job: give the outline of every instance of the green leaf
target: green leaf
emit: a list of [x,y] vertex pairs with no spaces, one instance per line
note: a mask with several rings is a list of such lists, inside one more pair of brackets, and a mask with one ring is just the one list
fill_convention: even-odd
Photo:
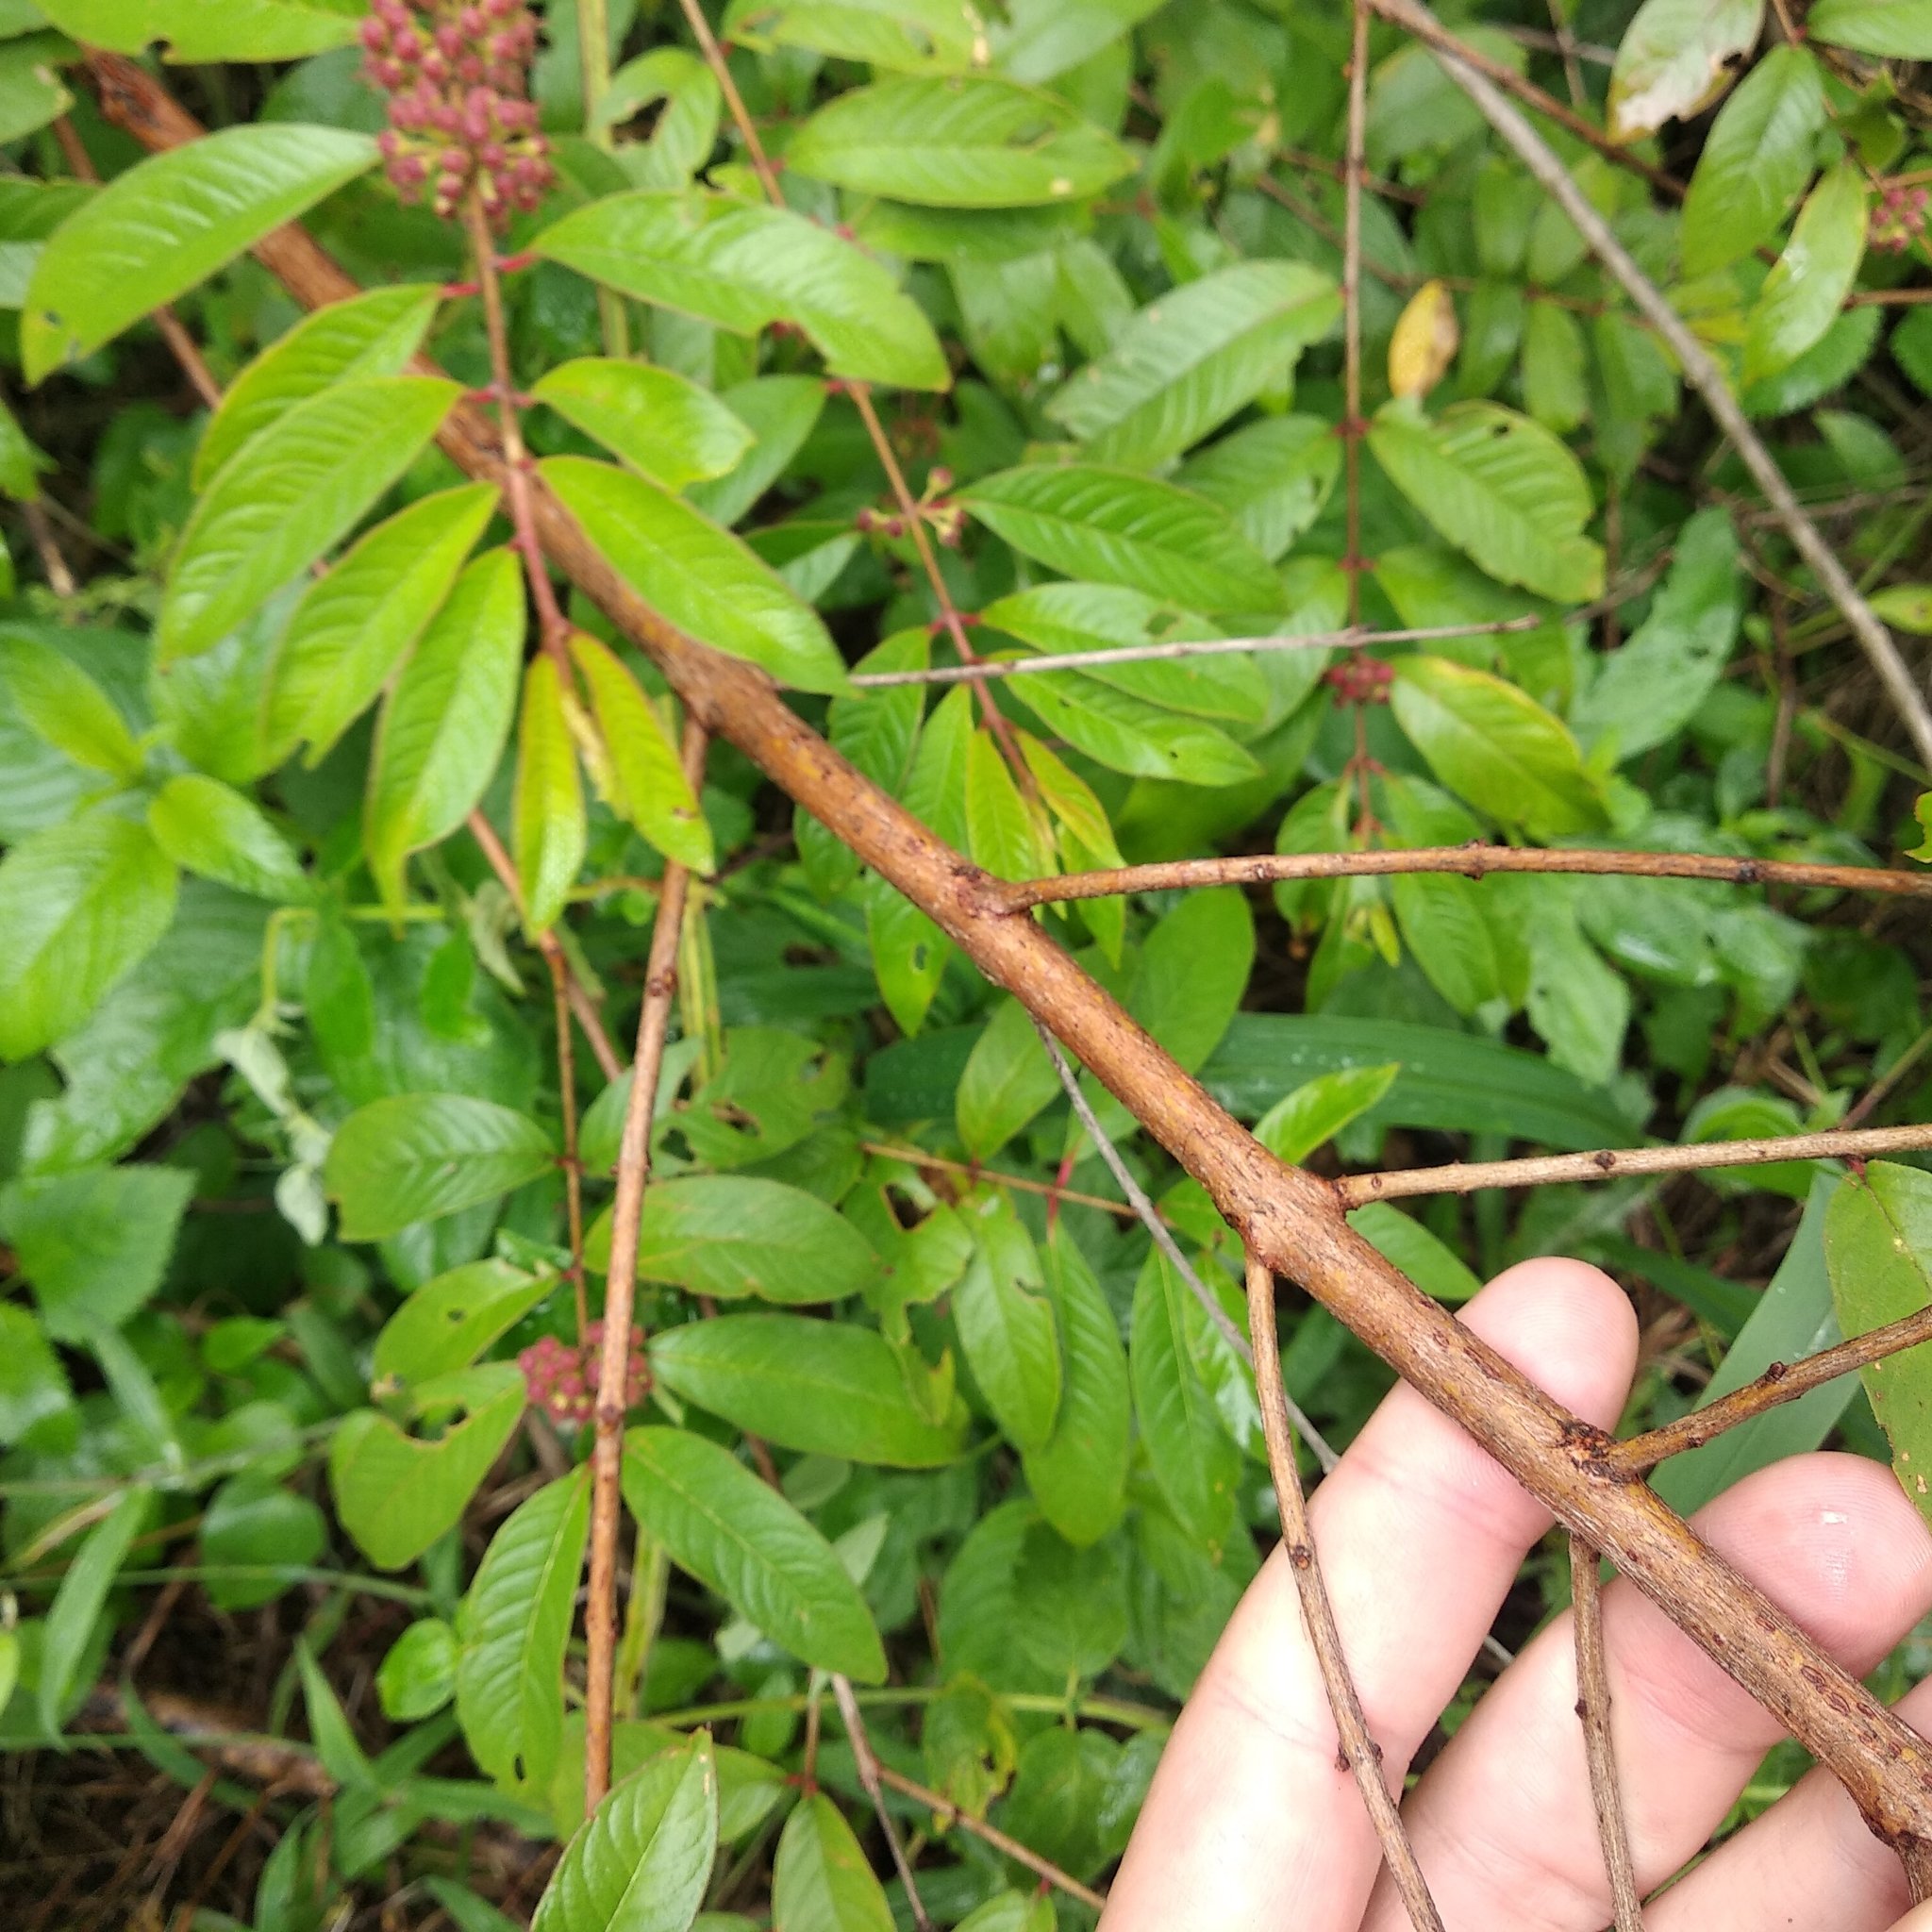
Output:
[[797,213],[694,191],[622,194],[582,208],[540,234],[536,252],[633,297],[661,305],[737,334],[751,335],[782,319],[800,328],[838,376],[919,389],[944,389],[950,380],[944,355],[924,314],[885,268],[855,245]]
[[641,363],[584,358],[562,364],[547,373],[530,392],[642,475],[675,492],[691,482],[728,475],[755,442],[751,429],[713,394],[674,372]]
[[1133,1017],[1190,1074],[1198,1068],[1219,1043],[1241,1004],[1255,958],[1256,943],[1252,912],[1239,889],[1223,888],[1189,893],[1157,924],[1142,945],[1138,972],[1126,1003]]
[[545,652],[532,660],[525,671],[512,810],[514,850],[523,899],[525,929],[533,938],[548,931],[561,916],[583,862],[588,844],[588,827],[575,742],[564,710],[564,687],[555,659]]
[[1104,356],[1072,377],[1046,406],[1046,414],[1080,441],[1092,460],[1152,467],[1188,448],[1261,393],[1285,382],[1303,348],[1325,338],[1341,316],[1341,296],[1331,277],[1300,262],[1257,260],[1225,267],[1158,296],[1129,322]]
[[1063,1345],[1063,1389],[1052,1435],[1022,1457],[1026,1482],[1043,1516],[1066,1541],[1082,1548],[1098,1541],[1115,1527],[1124,1511],[1132,1412],[1127,1356],[1114,1314],[1087,1259],[1063,1226],[1057,1226],[1044,1247],[1045,1285],[1057,1314]]
[[324,391],[283,414],[224,467],[197,506],[175,554],[156,632],[156,662],[163,667],[212,648],[279,588],[291,581],[342,537],[411,464],[453,407],[459,392],[454,382],[419,377],[357,379]]
[[470,563],[388,694],[378,724],[364,816],[364,847],[386,903],[398,908],[406,901],[405,869],[409,853],[436,843],[458,827],[482,796],[500,758],[515,702],[527,616],[521,563],[513,551],[499,548]]
[[957,1422],[936,1426],[911,1400],[897,1357],[878,1333],[845,1323],[775,1314],[742,1314],[658,1331],[649,1344],[653,1376],[681,1397],[783,1448],[892,1468],[936,1468],[958,1459],[964,1435]]
[[829,1798],[820,1791],[803,1801],[787,1820],[774,1865],[773,1896],[774,1924],[787,1932],[891,1932],[895,1923],[884,1891],[844,1818]]
[[1451,1248],[1419,1222],[1387,1203],[1374,1202],[1348,1214],[1351,1226],[1428,1294],[1445,1303],[1458,1304],[1478,1292],[1482,1283]]
[[74,96],[59,79],[59,64],[73,57],[72,44],[58,33],[40,33],[0,43],[0,142],[12,143],[48,125],[74,106]]
[[106,996],[162,937],[174,914],[175,872],[143,825],[101,811],[51,826],[14,845],[0,864],[0,1059],[18,1061],[75,1032]]
[[1762,23],[1765,0],[1645,0],[1625,31],[1612,70],[1607,107],[1609,131],[1614,141],[1626,142],[1657,130],[1670,119],[1688,120],[1716,100],[1731,84],[1739,61],[1757,44]]
[[466,1742],[479,1766],[504,1788],[545,1786],[556,1759],[563,1714],[563,1670],[590,1521],[590,1473],[582,1468],[543,1487],[523,1503],[495,1532],[458,1611],[454,1700]]
[[1684,273],[1692,278],[1708,275],[1744,258],[1774,236],[1811,176],[1815,139],[1826,118],[1823,81],[1815,58],[1802,46],[1777,45],[1749,73],[1718,114],[1707,136],[1684,204],[1680,242]]
[[1570,311],[1547,301],[1531,303],[1526,312],[1521,368],[1524,400],[1529,415],[1541,426],[1560,436],[1579,426],[1590,411],[1585,341],[1580,325]]
[[552,1291],[558,1282],[554,1274],[527,1273],[502,1259],[489,1258],[458,1266],[423,1284],[408,1296],[376,1336],[372,1361],[375,1379],[419,1384],[469,1365]]
[[143,758],[122,715],[97,682],[70,656],[23,629],[0,636],[0,686],[24,724],[39,738],[78,764],[125,781],[139,775]]
[[978,17],[948,0],[741,0],[730,9],[727,30],[739,44],[762,48],[765,43],[798,48],[893,72],[960,71],[984,58],[983,28]]
[[197,490],[205,489],[229,458],[295,405],[343,380],[402,375],[420,347],[437,310],[441,293],[433,287],[405,284],[377,290],[327,306],[306,317],[248,365],[226,390],[196,449],[191,479]]
[[955,1112],[960,1141],[976,1159],[989,1159],[1061,1091],[1059,1079],[1041,1042],[1026,1007],[1009,998],[1000,1004],[974,1044],[958,1081]]
[[1582,466],[1565,446],[1541,425],[1494,403],[1473,401],[1453,405],[1431,422],[1411,403],[1391,403],[1378,411],[1369,430],[1369,447],[1385,472],[1431,525],[1492,576],[1558,601],[1581,602],[1600,595],[1604,581],[1604,552],[1581,533],[1594,508]]
[[1104,679],[1077,671],[1014,675],[1006,681],[1012,693],[1031,709],[1048,731],[1108,768],[1133,775],[1209,787],[1242,784],[1258,776],[1260,769],[1252,754],[1218,727],[1200,719],[1174,715],[1116,687],[1113,673]]
[[626,1432],[623,1492],[632,1513],[676,1564],[718,1593],[771,1641],[814,1665],[871,1683],[883,1679],[886,1660],[869,1611],[833,1549],[805,1517],[716,1443],[681,1430],[643,1426]]
[[1340,475],[1342,463],[1341,442],[1326,421],[1311,414],[1264,418],[1217,441],[1189,459],[1174,480],[1222,505],[1234,516],[1242,534],[1272,561],[1279,558],[1316,519]]
[[612,564],[661,614],[707,645],[761,665],[781,682],[800,690],[835,693],[845,690],[845,669],[821,620],[747,545],[658,486],[606,464],[577,458],[558,458],[541,465],[544,479]]
[[1061,96],[987,75],[894,79],[838,96],[815,112],[785,150],[788,169],[850,190],[929,207],[995,208],[1067,202],[1091,195],[1134,170],[1132,156]]
[[376,143],[368,136],[328,127],[266,124],[230,127],[138,162],[78,208],[49,240],[36,266],[21,325],[21,355],[28,384],[37,383],[61,364],[86,356],[149,312],[196,286],[269,233],[295,218],[376,162]]
[[1589,741],[1609,740],[1624,761],[1670,739],[1688,724],[1722,677],[1737,638],[1742,612],[1742,579],[1738,543],[1727,513],[1720,508],[1696,512],[1680,529],[1672,572],[1643,624],[1617,652],[1603,660],[1601,672],[1572,713],[1575,728]]
[[[247,1472],[225,1481],[207,1501],[200,1530],[200,1560],[211,1573],[204,1585],[215,1607],[229,1612],[260,1607],[286,1592],[298,1579],[296,1573],[316,1561],[328,1543],[328,1526],[321,1509],[308,1496],[294,1493],[262,1472]],[[225,1568],[246,1574],[220,1574]]]
[[591,132],[610,128],[636,119],[643,110],[662,102],[647,142],[623,142],[622,168],[633,183],[640,187],[682,188],[713,153],[722,114],[722,92],[707,62],[696,54],[674,45],[661,45],[622,65],[611,76],[608,89],[590,118]]
[[424,1617],[408,1625],[390,1647],[375,1674],[377,1695],[384,1716],[393,1723],[412,1724],[443,1708],[453,1697],[457,1657],[455,1633],[451,1625],[439,1617]]
[[[11,1303],[0,1304],[0,1447],[11,1447],[42,1420],[67,1407],[73,1400],[67,1377],[37,1320],[26,1309]],[[0,1214],[4,1214],[4,1197],[0,1197]]]
[[991,731],[975,731],[968,746],[965,801],[968,830],[968,849],[974,862],[995,876],[1017,880],[1038,878],[1053,870],[1042,824],[1021,792]]
[[1190,1321],[1185,1308],[1191,1292],[1158,1248],[1151,1250],[1137,1280],[1132,1307],[1129,1363],[1135,1412],[1158,1486],[1184,1527],[1200,1542],[1216,1545],[1231,1527],[1241,1455],[1221,1423],[1190,1346]]
[[1745,388],[1786,367],[1824,337],[1852,287],[1865,251],[1870,198],[1858,163],[1847,158],[1827,172],[1805,201],[1786,248],[1768,276],[1747,320],[1740,379]]
[[327,1191],[341,1209],[341,1238],[347,1241],[381,1240],[417,1222],[436,1219],[509,1191],[550,1169],[558,1155],[549,1134],[527,1116],[494,1102],[463,1094],[409,1093],[380,1098],[356,1110],[337,1128],[323,1173]]
[[1391,699],[1396,720],[1442,784],[1472,806],[1506,825],[1520,825],[1536,838],[1554,838],[1588,829],[1603,822],[1595,786],[1566,726],[1514,686],[1491,674],[1441,658],[1407,656],[1398,660]]
[[1027,1893],[1008,1890],[987,1902],[960,1922],[958,1932],[1057,1932],[1058,1922],[1051,1892]]
[[1062,1372],[1058,1324],[1035,1244],[1003,1191],[990,1191],[961,1209],[974,1241],[974,1256],[953,1294],[953,1315],[966,1362],[999,1427],[1021,1451],[1042,1449],[1052,1437],[1062,1393]]
[[1242,537],[1226,511],[1205,497],[1128,471],[1082,464],[1024,466],[984,477],[958,495],[972,515],[1015,549],[1069,575],[1120,584],[1193,609],[1263,611],[1282,604],[1281,585],[1264,558]]
[[718,1777],[708,1736],[700,1732],[680,1750],[663,1753],[614,1788],[572,1840],[536,1911],[531,1932],[688,1932],[704,1902],[720,1834]]
[[346,1791],[372,1794],[380,1789],[375,1770],[362,1749],[305,1635],[296,1641],[296,1657],[311,1740],[325,1772]]
[[[52,459],[29,440],[12,410],[0,402],[0,491],[22,503],[36,503],[42,495],[40,475],[55,467]],[[5,83],[4,49],[0,49],[0,85]]]
[[156,39],[169,42],[168,58],[179,62],[292,60],[352,42],[358,24],[355,13],[321,0],[224,0],[212,8],[205,0],[38,0],[43,14],[83,42],[125,53],[138,53]]
[[1873,595],[1870,601],[1874,611],[1890,625],[1916,635],[1932,634],[1932,585],[1921,584],[1891,585]]
[[1806,15],[1806,31],[1829,43],[1883,58],[1920,60],[1932,58],[1932,0],[1818,0]]
[[136,1535],[146,1525],[153,1498],[149,1490],[133,1486],[124,1491],[107,1515],[91,1528],[65,1571],[45,1619],[39,1661],[38,1707],[42,1729],[50,1739],[57,1736],[78,1684],[77,1676],[113,1581]]
[[300,904],[311,898],[313,888],[293,848],[252,799],[217,779],[197,774],[169,779],[148,805],[148,827],[163,853],[184,869],[242,892],[282,904]]
[[1385,1099],[1402,1070],[1398,1062],[1350,1068],[1316,1076],[1285,1095],[1254,1125],[1255,1138],[1286,1164],[1296,1165]]
[[376,1568],[393,1571],[408,1565],[455,1526],[521,1419],[526,1402],[524,1377],[515,1364],[492,1364],[443,1377],[412,1391],[416,1413],[461,1407],[467,1413],[432,1441],[407,1435],[389,1416],[371,1409],[355,1410],[342,1421],[329,1445],[329,1474],[337,1513],[344,1528]]
[[370,530],[329,572],[307,588],[275,650],[264,706],[268,762],[278,763],[305,741],[311,769],[325,758],[351,724],[374,702],[443,603],[496,507],[498,492],[492,485],[472,485],[425,497]]

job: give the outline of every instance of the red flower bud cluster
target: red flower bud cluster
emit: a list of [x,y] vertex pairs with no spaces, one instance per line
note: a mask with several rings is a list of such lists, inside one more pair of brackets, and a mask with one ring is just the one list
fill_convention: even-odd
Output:
[[1870,242],[1874,249],[1902,253],[1924,239],[1928,208],[1932,206],[1932,191],[1924,186],[1890,184],[1884,186],[1871,224]]
[[[549,1336],[519,1353],[518,1362],[525,1378],[529,1401],[561,1425],[580,1425],[593,1419],[601,1378],[602,1322],[593,1322],[589,1327],[582,1350]],[[641,1328],[632,1326],[626,1364],[625,1408],[635,1408],[643,1399],[647,1378]]]
[[534,210],[555,179],[547,144],[527,94],[527,70],[536,46],[537,25],[525,0],[372,0],[372,12],[359,30],[369,82],[390,97],[390,125],[379,141],[390,178],[405,201],[426,199],[439,217],[452,217],[474,189],[493,226],[502,229],[513,210]]
[[1383,660],[1357,651],[1345,657],[1324,674],[1324,680],[1335,692],[1340,703],[1356,705],[1383,704],[1388,703],[1394,667]]

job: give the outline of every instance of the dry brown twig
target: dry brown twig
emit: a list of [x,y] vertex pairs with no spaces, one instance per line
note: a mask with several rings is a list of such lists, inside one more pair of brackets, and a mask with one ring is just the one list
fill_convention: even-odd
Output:
[[881,1775],[882,1768],[872,1742],[849,1678],[835,1673],[831,1678],[835,1698],[853,1750],[858,1779],[871,1801],[895,1869],[903,1886],[917,1932],[933,1932],[932,1923],[924,1906],[909,1860],[885,1798]]
[[1577,1712],[1583,1729],[1591,1793],[1610,1887],[1616,1932],[1642,1932],[1641,1898],[1638,1889],[1610,1725],[1610,1691],[1603,1619],[1600,1558],[1585,1541],[1573,1533],[1568,1540],[1573,1583],[1574,1637],[1578,1686]]

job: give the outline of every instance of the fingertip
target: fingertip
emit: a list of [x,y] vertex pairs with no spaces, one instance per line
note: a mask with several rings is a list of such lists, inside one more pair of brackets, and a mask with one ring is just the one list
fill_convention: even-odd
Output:
[[1616,1424],[1628,1391],[1638,1359],[1639,1333],[1635,1311],[1624,1291],[1602,1270],[1574,1259],[1547,1256],[1522,1262],[1503,1272],[1468,1304],[1462,1317],[1466,1324],[1542,1387],[1553,1399],[1574,1413],[1606,1428]]
[[1932,1932],[1932,1903],[1927,1903],[1917,1907],[1896,1923],[1890,1932]]

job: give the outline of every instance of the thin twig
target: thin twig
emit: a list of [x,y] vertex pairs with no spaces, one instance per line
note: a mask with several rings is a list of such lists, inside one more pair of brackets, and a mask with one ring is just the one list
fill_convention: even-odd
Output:
[[841,1674],[831,1674],[835,1696],[853,1751],[859,1781],[870,1798],[894,1866],[903,1886],[917,1932],[933,1932],[932,1923],[923,1904],[911,1866],[888,1807],[881,1779],[881,1765],[873,1746],[850,1681]]
[[58,545],[43,501],[37,498],[24,500],[20,507],[49,589],[62,602],[74,598],[78,592],[77,581]]
[[[1254,1352],[1248,1341],[1187,1258],[1157,1208],[1135,1178],[1081,1091],[1078,1076],[1054,1036],[1035,1018],[1034,1027],[1077,1117],[1158,1249],[1182,1278],[1216,1329],[1243,1362],[1254,1368]],[[1283,1391],[1283,1400],[1297,1431],[1325,1474],[1333,1471],[1340,1458],[1315,1425]]]
[[1612,1898],[1616,1932],[1642,1932],[1641,1897],[1638,1889],[1610,1725],[1610,1692],[1604,1633],[1599,1554],[1573,1532],[1568,1539],[1573,1582],[1574,1643],[1578,1690],[1577,1713],[1583,1728],[1591,1793]]
[[[672,860],[666,866],[648,954],[644,995],[621,1138],[607,1282],[592,1459],[593,1481],[585,1627],[587,1643],[585,1795],[589,1814],[609,1789],[617,1624],[616,1587],[625,1397],[641,1208],[649,1175],[652,1117],[677,983],[675,965],[690,877],[687,869]],[[701,725],[687,722],[682,760],[695,791],[701,782],[707,740]]]
[[1105,1895],[1090,1888],[1038,1853],[985,1821],[958,1808],[950,1800],[880,1762],[876,1768],[881,1783],[929,1807],[940,1820],[959,1825],[1005,1856],[1026,1867],[1041,1878],[1098,1911],[1106,1906]]
[[1132,1205],[1065,1188],[1057,1183],[988,1169],[979,1164],[935,1156],[920,1149],[863,1141],[858,1143],[860,1151],[884,1158],[899,1160],[924,1169],[959,1174],[974,1182],[1016,1189],[1067,1204],[1090,1208],[1128,1221],[1141,1218]]
[[1790,1364],[1774,1363],[1757,1379],[1666,1424],[1614,1444],[1605,1454],[1606,1466],[1620,1478],[1641,1477],[1670,1457],[1700,1447],[1773,1408],[1796,1400],[1843,1375],[1868,1368],[1932,1340],[1932,1306]]
[[1357,1783],[1391,1876],[1417,1932],[1442,1932],[1442,1924],[1383,1768],[1383,1752],[1371,1734],[1321,1571],[1290,1426],[1291,1409],[1282,1383],[1274,1309],[1274,1277],[1266,1264],[1250,1257],[1246,1264],[1246,1291],[1257,1397],[1286,1552],[1299,1599],[1304,1625],[1324,1683],[1343,1757]]
[[1655,327],[1774,509],[1791,542],[1844,619],[1889,691],[1922,760],[1932,764],[1932,711],[1890,635],[1797,501],[1789,483],[1737,402],[1720,366],[1629,254],[1559,159],[1502,91],[1504,84],[1521,93],[1522,84],[1492,72],[1493,64],[1451,34],[1419,0],[1367,0],[1379,13],[1435,46],[1450,77],[1465,92],[1574,225],[1582,239]]
[[1342,853],[1263,854],[1169,861],[1003,883],[997,889],[1005,909],[1017,914],[1045,904],[1188,888],[1421,874],[1455,874],[1476,879],[1497,873],[1650,876],[1702,880],[1740,886],[1781,885],[1803,889],[1867,891],[1905,897],[1932,897],[1932,870],[1922,872],[1695,854],[1577,848],[1506,847],[1475,841],[1460,846],[1367,850]]
[[1372,1201],[1473,1192],[1481,1190],[1603,1181],[1636,1175],[1684,1173],[1808,1159],[1866,1158],[1932,1148],[1932,1123],[1885,1128],[1844,1130],[1676,1145],[1628,1148],[1484,1162],[1454,1162],[1434,1166],[1342,1176],[1332,1183],[1342,1207],[1351,1210]]
[[1846,1129],[1853,1128],[1874,1112],[1919,1063],[1932,1045],[1932,1028],[1928,1028],[1908,1045],[1892,1064],[1867,1091],[1847,1112],[1841,1124]]
[[705,58],[717,79],[732,119],[745,143],[752,165],[769,200],[775,206],[783,206],[783,196],[774,168],[724,54],[697,0],[680,0],[682,11]]

